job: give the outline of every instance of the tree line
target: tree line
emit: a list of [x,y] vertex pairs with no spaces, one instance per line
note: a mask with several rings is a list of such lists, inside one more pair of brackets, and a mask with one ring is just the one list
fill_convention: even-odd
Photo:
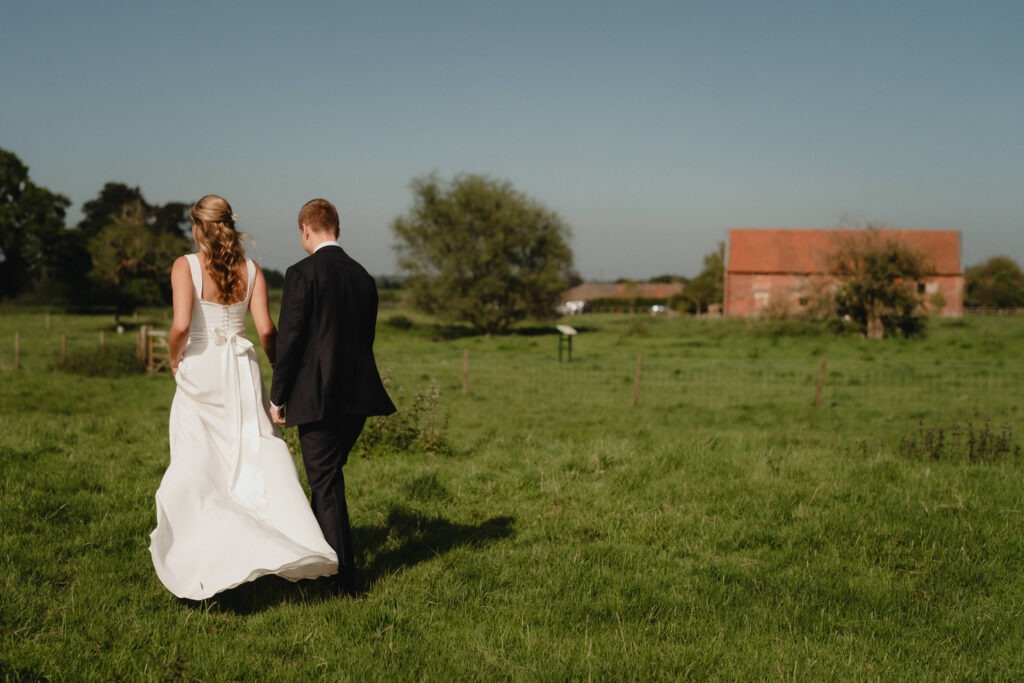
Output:
[[[572,269],[572,254],[568,243],[569,229],[559,216],[505,183],[478,175],[458,176],[449,183],[429,174],[412,181],[413,203],[408,213],[393,220],[403,290],[415,307],[455,322],[468,323],[479,332],[502,333],[523,318],[553,318],[557,296],[579,277]],[[76,226],[65,225],[69,198],[35,184],[29,176],[28,167],[13,153],[0,148],[0,298],[29,298],[38,301],[65,301],[80,307],[112,307],[120,314],[142,305],[165,305],[170,302],[169,272],[174,259],[192,248],[189,229],[189,204],[175,201],[160,205],[148,203],[139,188],[109,181],[96,198],[83,204],[83,216]],[[283,284],[283,275],[270,269],[263,269],[271,288]],[[383,285],[394,286],[397,278],[384,278]]]
[[0,298],[12,298],[28,295],[37,300],[64,301],[83,307],[105,306],[123,312],[137,306],[164,304],[170,300],[169,269],[175,258],[190,248],[188,204],[176,201],[161,205],[147,203],[139,188],[112,182],[107,183],[96,197],[82,205],[83,217],[76,226],[66,226],[66,211],[70,203],[69,198],[33,183],[26,167],[14,153],[0,149],[0,247],[3,259],[0,263]]
[[[569,243],[571,230],[559,215],[504,182],[474,174],[459,175],[448,182],[431,173],[411,181],[412,206],[391,224],[401,274],[401,288],[414,306],[448,321],[469,324],[478,332],[501,334],[521,319],[552,319],[561,292],[580,282]],[[26,167],[14,153],[0,149],[0,298],[30,297],[47,301],[63,300],[79,306],[108,306],[121,313],[142,305],[164,305],[170,302],[169,271],[174,259],[192,248],[187,203],[175,201],[160,205],[148,203],[139,188],[109,181],[82,209],[83,216],[76,226],[65,225],[69,198],[33,183]],[[842,285],[819,307],[829,318],[857,320],[865,330],[911,333],[920,326],[921,305],[913,286],[928,274],[922,257],[895,243],[878,241],[868,229],[863,240],[845,245],[831,266]],[[1024,308],[1024,277],[1018,264],[1007,256],[997,256],[966,269],[965,306],[983,308]],[[651,278],[651,282],[682,282],[685,289],[669,303],[676,310],[699,314],[722,302],[726,246],[721,243],[704,258],[702,271],[692,279],[673,274]],[[282,274],[265,269],[270,287],[281,285]]]
[[[139,187],[108,181],[95,198],[84,203],[78,225],[66,225],[66,212],[71,200],[32,181],[28,168],[14,153],[0,148],[0,299],[26,298],[33,301],[64,302],[81,309],[112,309],[119,315],[140,306],[169,304],[171,297],[169,274],[174,259],[192,249],[189,215],[190,203],[174,201],[160,205],[147,202]],[[284,275],[271,269],[263,269],[269,285],[281,287]]]

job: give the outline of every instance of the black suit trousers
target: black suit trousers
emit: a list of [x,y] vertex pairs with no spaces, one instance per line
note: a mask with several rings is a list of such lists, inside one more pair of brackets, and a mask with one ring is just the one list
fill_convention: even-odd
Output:
[[299,425],[299,436],[303,459],[312,494],[312,509],[328,543],[336,551],[339,561],[339,580],[347,584],[351,582],[355,565],[353,553],[352,536],[345,494],[345,485],[342,467],[346,464],[349,454],[365,424],[366,416],[345,414],[338,418]]

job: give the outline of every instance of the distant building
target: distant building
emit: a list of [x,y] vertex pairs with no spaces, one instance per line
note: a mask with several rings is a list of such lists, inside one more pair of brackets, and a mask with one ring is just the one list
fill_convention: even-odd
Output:
[[[800,311],[804,308],[816,291],[831,284],[827,266],[829,254],[836,248],[837,239],[860,231],[811,229],[731,229],[729,235],[724,291],[724,314],[728,316],[756,316],[772,310]],[[960,231],[900,230],[878,230],[881,237],[899,241],[925,255],[934,272],[923,284],[925,302],[938,314],[945,316],[960,316],[963,312],[964,278],[961,265]]]
[[591,310],[594,303],[600,303],[602,307],[615,306],[615,302],[624,309],[648,309],[657,304],[665,305],[674,296],[682,292],[684,287],[683,283],[583,283],[562,293],[559,308],[562,312],[575,313]]

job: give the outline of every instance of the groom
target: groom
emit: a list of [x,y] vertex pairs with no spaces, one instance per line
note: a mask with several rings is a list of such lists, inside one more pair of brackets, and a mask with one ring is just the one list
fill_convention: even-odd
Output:
[[313,199],[303,206],[298,217],[302,246],[309,256],[286,270],[278,327],[276,360],[270,394],[272,418],[277,425],[298,426],[302,455],[312,493],[312,508],[325,537],[337,553],[339,562],[337,588],[350,593],[354,588],[353,576],[355,567],[342,468],[369,415],[388,415],[396,411],[380,379],[373,353],[378,297],[374,280],[337,242],[340,229],[338,211],[328,200]]

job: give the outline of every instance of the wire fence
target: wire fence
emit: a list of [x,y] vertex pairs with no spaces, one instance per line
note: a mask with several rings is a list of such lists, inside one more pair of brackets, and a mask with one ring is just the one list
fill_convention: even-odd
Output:
[[907,413],[940,407],[951,412],[980,413],[1006,418],[1018,414],[1024,406],[1024,364],[907,362],[813,359],[799,360],[722,359],[704,360],[652,355],[563,363],[545,359],[512,356],[498,352],[464,352],[427,360],[415,354],[391,353],[378,356],[378,364],[402,386],[435,383],[444,393],[497,398],[509,406],[526,405],[544,395],[545,401],[584,408],[629,407],[729,406],[858,407],[893,413]]
[[[1000,419],[1019,417],[1024,407],[1024,362],[940,362],[933,359],[893,361],[811,358],[792,360],[744,358],[706,360],[653,353],[558,363],[553,357],[496,351],[467,351],[453,345],[424,354],[416,351],[378,351],[378,366],[408,393],[433,382],[447,399],[458,397],[486,398],[514,408],[552,402],[581,409],[604,410],[609,408],[702,406],[707,408],[774,406],[860,407],[894,414],[937,409],[988,414]],[[122,334],[110,329],[61,331],[58,325],[45,334],[33,333],[28,339],[15,331],[0,348],[0,372],[50,372],[69,354],[107,349],[128,352],[137,348],[138,331],[130,325]]]
[[136,349],[138,342],[138,331],[130,331],[104,330],[92,332],[56,332],[46,335],[24,335],[20,332],[14,332],[9,338],[0,352],[0,372],[19,371],[36,372],[53,370],[60,362],[69,356],[85,352],[94,352],[115,351],[119,349]]

